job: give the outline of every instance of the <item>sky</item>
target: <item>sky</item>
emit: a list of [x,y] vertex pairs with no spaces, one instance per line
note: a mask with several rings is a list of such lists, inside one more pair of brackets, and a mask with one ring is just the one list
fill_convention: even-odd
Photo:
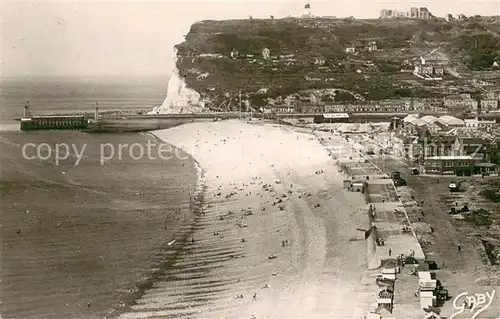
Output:
[[309,3],[313,15],[366,18],[378,18],[380,10],[384,8],[408,11],[411,6],[426,6],[434,15],[443,16],[447,13],[473,15],[500,15],[500,0],[437,0],[425,2],[417,2],[408,0],[392,1],[355,0],[303,1],[224,0],[172,1],[119,1],[115,0],[99,1],[74,1],[70,0],[48,1],[1,0],[1,69],[3,77],[58,76],[86,77],[93,76],[167,76],[172,68],[173,46],[183,40],[193,22],[208,19],[253,18],[299,16],[305,13],[304,4]]

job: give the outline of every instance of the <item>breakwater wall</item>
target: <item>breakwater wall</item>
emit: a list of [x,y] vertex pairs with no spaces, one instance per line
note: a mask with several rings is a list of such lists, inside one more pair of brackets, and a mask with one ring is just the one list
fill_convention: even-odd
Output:
[[54,115],[56,116],[43,116],[23,117],[21,120],[20,128],[25,131],[30,130],[85,130],[88,126],[88,119],[83,115],[64,115],[60,116]]

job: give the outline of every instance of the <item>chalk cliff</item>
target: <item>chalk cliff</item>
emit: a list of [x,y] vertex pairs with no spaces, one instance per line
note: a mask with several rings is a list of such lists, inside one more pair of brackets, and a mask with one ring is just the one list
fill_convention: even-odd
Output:
[[[455,68],[458,73],[472,69],[491,69],[494,61],[500,61],[500,43],[494,34],[500,33],[500,26],[497,19],[484,17],[478,20],[450,24],[443,20],[390,19],[371,20],[318,18],[253,19],[214,21],[200,21],[193,24],[183,40],[176,46],[173,73],[169,82],[167,97],[162,105],[154,109],[152,113],[168,113],[189,112],[206,109],[223,111],[289,107],[330,104],[337,102],[410,98],[440,98],[449,93],[450,85],[472,92],[476,89],[474,83],[464,83],[463,79],[455,78],[450,70]],[[439,56],[450,59],[444,77],[448,85],[438,85],[434,82],[421,79],[412,74],[414,61],[419,57],[435,51],[439,47]],[[500,80],[490,80],[492,86],[498,85]],[[482,47],[475,49],[476,44]]]
[[173,70],[168,83],[167,90],[167,95],[162,105],[156,107],[147,114],[162,114],[183,113],[202,112],[204,108],[204,102],[201,98],[200,94],[193,90],[187,87],[184,77],[181,76],[176,64],[178,59],[177,53],[177,49],[174,49]]

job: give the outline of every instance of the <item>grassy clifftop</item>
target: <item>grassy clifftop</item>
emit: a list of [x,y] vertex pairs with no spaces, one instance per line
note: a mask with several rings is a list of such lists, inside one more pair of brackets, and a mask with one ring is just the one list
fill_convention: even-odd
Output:
[[[500,21],[496,18],[450,23],[442,21],[394,20],[350,20],[311,18],[306,19],[286,18],[287,19],[207,21],[198,22],[192,26],[183,43],[177,45],[179,59],[177,65],[188,85],[207,98],[209,104],[215,107],[236,97],[240,88],[253,106],[260,107],[270,102],[280,104],[284,101],[329,102],[333,100],[366,99],[373,100],[411,96],[422,97],[438,96],[444,92],[442,85],[421,80],[408,72],[401,72],[401,69],[412,70],[412,60],[436,48],[441,56],[446,58],[453,69],[461,70],[472,69],[481,70],[491,68],[494,61],[500,62]],[[368,47],[371,41],[377,42],[377,51],[369,51]],[[270,57],[266,60],[261,53],[264,48],[270,49]],[[346,53],[345,49],[352,46],[356,48],[356,54]],[[451,78],[444,80],[455,81]]]

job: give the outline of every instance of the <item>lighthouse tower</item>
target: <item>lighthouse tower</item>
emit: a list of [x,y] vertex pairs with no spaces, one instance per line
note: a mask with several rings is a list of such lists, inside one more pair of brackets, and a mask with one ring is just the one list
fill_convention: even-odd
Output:
[[94,120],[97,121],[99,117],[99,102],[97,102],[96,105],[94,112]]
[[30,102],[26,102],[24,106],[24,108],[23,117],[26,118],[30,116],[29,103]]

